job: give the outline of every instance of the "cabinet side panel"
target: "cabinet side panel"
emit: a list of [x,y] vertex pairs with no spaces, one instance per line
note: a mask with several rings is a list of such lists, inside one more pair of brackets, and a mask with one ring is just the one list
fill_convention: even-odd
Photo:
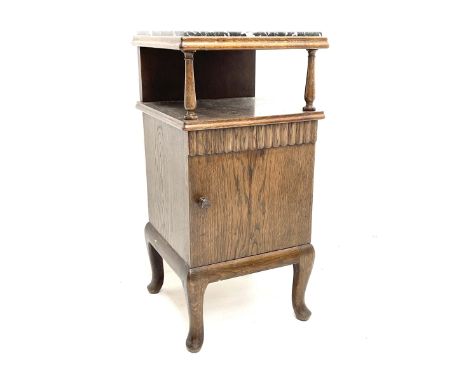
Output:
[[[315,145],[310,143],[299,145],[215,155],[193,156],[189,158],[191,238],[191,267],[200,266],[230,260],[309,243],[311,236],[312,189]],[[211,205],[207,208],[201,208],[197,202],[201,196],[207,197]]]
[[143,116],[144,126],[148,203],[149,221],[179,255],[189,264],[189,256],[188,177],[188,171],[187,156],[188,152],[187,133],[145,114]]

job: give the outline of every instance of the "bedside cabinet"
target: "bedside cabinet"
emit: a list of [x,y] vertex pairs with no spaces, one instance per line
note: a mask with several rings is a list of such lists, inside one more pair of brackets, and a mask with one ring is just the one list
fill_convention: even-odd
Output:
[[[324,118],[324,113],[314,109],[314,61],[316,49],[328,48],[328,42],[320,33],[298,32],[261,32],[251,33],[229,32],[153,32],[135,36],[133,41],[139,52],[140,90],[141,99],[136,107],[143,112],[149,219],[145,233],[152,271],[152,280],[148,287],[149,293],[159,293],[164,281],[163,259],[180,276],[186,294],[190,323],[186,346],[191,353],[199,351],[203,342],[203,296],[208,283],[293,264],[292,306],[298,320],[307,320],[311,314],[303,299],[314,260],[314,250],[311,244],[311,223],[314,159],[318,120]],[[305,91],[305,106],[289,101],[287,97],[279,101],[255,99],[255,52],[259,49],[304,49],[308,61]],[[287,71],[278,75],[288,76]]]

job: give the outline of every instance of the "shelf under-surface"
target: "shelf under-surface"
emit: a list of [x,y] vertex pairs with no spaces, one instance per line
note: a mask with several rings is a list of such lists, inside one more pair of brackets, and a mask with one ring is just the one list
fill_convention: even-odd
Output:
[[184,120],[185,110],[183,101],[137,102],[137,108],[142,111],[176,127],[186,130],[198,130],[216,128],[225,128],[254,125],[258,124],[296,122],[302,121],[324,119],[324,113],[320,111],[306,112],[302,111],[303,102],[285,99],[266,99],[254,97],[241,97],[237,98],[209,99],[198,100],[196,111],[198,119],[194,120]]

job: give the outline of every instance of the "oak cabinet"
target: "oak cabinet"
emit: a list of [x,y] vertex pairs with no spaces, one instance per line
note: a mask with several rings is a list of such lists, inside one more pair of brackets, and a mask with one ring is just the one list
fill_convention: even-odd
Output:
[[[149,221],[145,230],[153,277],[147,289],[152,293],[159,293],[164,279],[163,262],[167,262],[180,277],[186,292],[190,323],[187,347],[192,352],[199,351],[203,342],[203,295],[208,283],[286,265],[293,265],[293,306],[297,319],[306,320],[311,316],[303,299],[315,256],[311,241],[314,160],[318,120],[324,118],[323,112],[315,111],[314,62],[316,49],[328,47],[327,40],[318,33],[296,32],[255,33],[217,32],[176,32],[138,35],[133,40],[139,51],[141,101],[136,106],[143,112],[147,181]],[[305,106],[292,103],[286,98],[278,102],[256,99],[255,94],[255,52],[259,49],[306,49],[308,54],[305,95]]]

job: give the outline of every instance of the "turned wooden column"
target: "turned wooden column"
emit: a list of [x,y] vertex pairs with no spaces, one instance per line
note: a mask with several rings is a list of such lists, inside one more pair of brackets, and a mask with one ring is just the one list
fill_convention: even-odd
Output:
[[184,52],[185,66],[185,77],[184,100],[184,106],[186,113],[184,118],[187,120],[194,120],[198,118],[195,112],[196,106],[197,105],[196,98],[195,82],[194,69],[193,64],[194,52]]
[[303,108],[304,111],[314,111],[316,110],[313,104],[315,97],[315,69],[314,65],[316,49],[308,49],[308,62],[306,82],[305,89],[304,98],[307,104]]

